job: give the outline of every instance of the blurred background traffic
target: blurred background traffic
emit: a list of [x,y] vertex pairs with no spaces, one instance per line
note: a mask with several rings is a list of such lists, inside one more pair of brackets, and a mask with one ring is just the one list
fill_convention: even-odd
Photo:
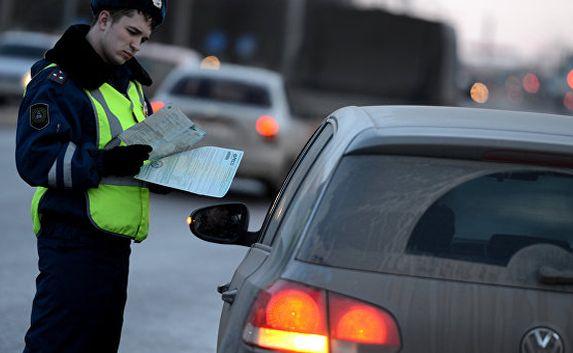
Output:
[[[573,5],[565,0],[556,0],[549,3],[517,0],[468,2],[452,0],[170,0],[169,19],[155,34],[138,56],[156,82],[146,90],[156,110],[174,100],[193,118],[210,127],[213,142],[227,141],[230,147],[244,149],[248,157],[238,174],[261,180],[270,191],[275,191],[298,151],[319,121],[338,108],[349,105],[411,104],[465,106],[573,114],[573,39],[567,37],[567,26]],[[26,83],[30,80],[29,66],[51,47],[65,28],[72,23],[91,23],[89,0],[0,0],[0,105],[15,107]],[[279,170],[278,175],[268,175],[270,169]],[[269,168],[269,160],[279,161]]]
[[[157,81],[148,93],[153,94],[171,68],[188,63],[216,66],[221,62],[261,67],[278,72],[283,75],[293,115],[308,119],[320,119],[338,107],[350,104],[405,104],[462,105],[568,113],[573,112],[573,66],[572,41],[567,38],[566,25],[573,6],[564,0],[544,3],[529,1],[497,1],[464,2],[446,0],[170,0],[169,20],[154,36],[141,58]],[[89,2],[80,0],[0,0],[0,28],[3,32],[0,41],[0,94],[5,101],[11,95],[19,95],[27,66],[53,44],[58,34],[70,24],[91,21]],[[20,84],[18,88],[10,82],[17,79]],[[34,33],[19,33],[14,30]]]
[[[573,4],[570,0],[535,1],[524,0],[169,0],[168,19],[138,56],[156,82],[146,90],[156,109],[172,101],[208,132],[207,143],[246,151],[236,183],[223,201],[245,201],[251,213],[253,231],[260,228],[271,200],[263,195],[273,195],[303,143],[322,119],[339,107],[353,105],[410,104],[464,106],[573,114],[573,39],[569,30]],[[172,192],[169,196],[152,195],[150,238],[132,254],[128,305],[120,352],[214,352],[221,302],[214,288],[229,281],[246,248],[218,247],[189,236],[185,218],[193,210],[222,200]],[[2,234],[0,248],[0,353],[22,351],[24,334],[29,324],[37,256],[29,218],[29,205],[33,190],[18,177],[14,163],[15,126],[19,100],[30,77],[28,70],[72,23],[91,23],[88,0],[0,0],[0,179],[3,183],[0,207],[11,212],[0,212]]]

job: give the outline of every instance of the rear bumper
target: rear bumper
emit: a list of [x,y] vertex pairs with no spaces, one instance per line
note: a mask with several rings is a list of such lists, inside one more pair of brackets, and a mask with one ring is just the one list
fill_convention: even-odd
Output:
[[268,350],[263,348],[259,348],[247,345],[244,341],[241,340],[237,345],[235,345],[221,349],[218,349],[218,353],[272,353],[277,351],[272,350]]

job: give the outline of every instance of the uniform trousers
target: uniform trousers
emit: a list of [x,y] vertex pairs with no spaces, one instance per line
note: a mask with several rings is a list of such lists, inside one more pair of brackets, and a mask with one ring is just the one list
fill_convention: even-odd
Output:
[[62,221],[44,221],[37,241],[39,274],[36,279],[36,294],[33,302],[30,327],[25,337],[25,353],[116,353],[119,346],[126,300],[131,240],[95,231],[86,226],[72,225]]

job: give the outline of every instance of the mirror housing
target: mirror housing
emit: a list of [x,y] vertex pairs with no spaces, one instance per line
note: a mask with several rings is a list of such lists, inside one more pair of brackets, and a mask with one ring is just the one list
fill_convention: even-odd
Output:
[[248,232],[249,218],[249,212],[247,206],[241,203],[229,203],[201,208],[192,212],[188,219],[190,231],[198,238],[212,243],[242,245],[249,247],[257,241],[259,232]]

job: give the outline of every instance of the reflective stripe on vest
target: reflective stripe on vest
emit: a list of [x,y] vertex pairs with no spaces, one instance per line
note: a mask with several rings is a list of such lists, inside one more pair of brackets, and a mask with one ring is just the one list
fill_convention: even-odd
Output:
[[[103,231],[132,238],[138,241],[144,240],[147,236],[149,225],[149,192],[143,183],[133,178],[107,177],[101,180],[98,188],[89,189],[86,193],[88,215],[93,225]],[[145,117],[143,112],[145,103],[141,87],[138,83],[131,82],[129,86],[126,97],[108,84],[103,84],[99,89],[85,92],[90,99],[96,117],[97,141],[99,150],[114,148],[122,143],[118,137],[122,132],[138,122],[143,121]]]
[[[95,227],[105,232],[131,238],[137,241],[143,241],[147,236],[149,225],[149,192],[143,183],[133,178],[104,177],[97,188],[90,189],[86,192],[87,210],[88,216]],[[141,84],[134,82],[130,82],[127,97],[120,93],[107,83],[102,85],[99,89],[85,92],[90,100],[96,120],[97,142],[99,150],[112,148],[121,144],[118,135],[133,125],[145,119],[144,108],[146,104]],[[40,230],[40,222],[39,205],[42,198],[49,189],[43,187],[38,187],[32,201],[31,210],[35,233],[38,234]],[[52,64],[43,69],[56,66]]]
[[32,200],[31,205],[31,214],[33,225],[33,230],[36,235],[38,235],[40,231],[40,225],[41,227],[40,219],[41,221],[41,216],[39,212],[39,204],[42,198],[45,194],[48,189],[44,187],[37,187]]

